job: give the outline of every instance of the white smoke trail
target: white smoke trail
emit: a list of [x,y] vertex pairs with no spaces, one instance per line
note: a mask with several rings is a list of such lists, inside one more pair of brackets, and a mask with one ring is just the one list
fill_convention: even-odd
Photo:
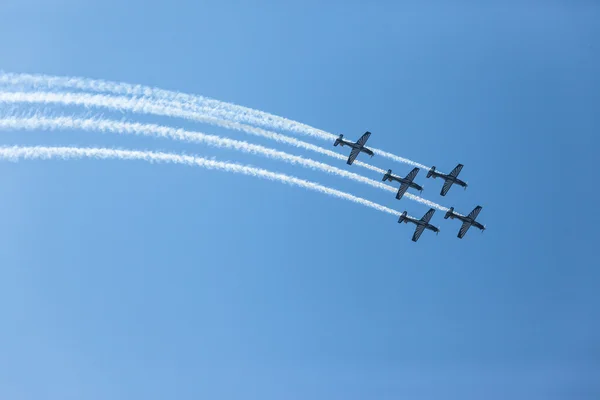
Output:
[[76,77],[62,77],[37,74],[17,74],[0,72],[0,84],[16,86],[27,85],[36,88],[42,87],[64,89],[76,89],[86,91],[141,97],[153,98],[158,100],[175,104],[180,104],[182,108],[191,107],[201,107],[204,113],[212,110],[229,119],[301,133],[328,140],[334,140],[337,136],[301,123],[254,109],[212,99],[203,96],[186,94],[179,92],[165,90],[146,86]]
[[[35,88],[42,87],[64,89],[73,89],[130,96],[139,96],[159,100],[163,106],[189,110],[201,114],[208,114],[233,121],[242,122],[274,129],[285,130],[318,138],[324,140],[335,140],[337,135],[285,118],[250,108],[216,100],[196,95],[192,95],[145,86],[75,77],[58,77],[45,75],[17,74],[0,72],[0,84],[17,86],[22,85],[29,85]],[[397,162],[404,163],[428,170],[427,166],[399,156],[377,149],[372,149],[377,154]]]
[[[27,103],[73,105],[89,107],[98,107],[138,113],[182,118],[244,132],[315,152],[334,158],[346,161],[347,156],[280,134],[255,127],[212,117],[181,109],[162,105],[147,99],[143,99],[76,93],[27,92],[0,92],[0,103]],[[387,171],[356,160],[354,164],[381,174]]]
[[[62,117],[48,118],[36,116],[28,118],[18,118],[14,117],[0,118],[0,129],[44,129],[48,130],[61,129],[76,129],[100,131],[121,134],[133,134],[167,138],[182,141],[205,144],[215,147],[231,149],[253,154],[259,154],[271,158],[312,169],[343,177],[394,193],[397,189],[381,182],[319,162],[272,149],[262,146],[202,133],[152,124],[131,123],[101,119],[78,119],[70,117]],[[407,192],[405,196],[410,199],[446,212],[447,208]]]
[[139,160],[150,162],[169,163],[180,164],[230,172],[276,181],[308,189],[339,198],[347,200],[396,216],[401,216],[400,212],[359,197],[309,181],[287,175],[249,166],[212,160],[199,157],[158,152],[122,150],[102,148],[49,147],[42,146],[28,147],[12,146],[14,147],[0,147],[0,159],[11,161],[38,159],[46,160],[56,158],[65,160],[70,159],[91,158],[102,159]]

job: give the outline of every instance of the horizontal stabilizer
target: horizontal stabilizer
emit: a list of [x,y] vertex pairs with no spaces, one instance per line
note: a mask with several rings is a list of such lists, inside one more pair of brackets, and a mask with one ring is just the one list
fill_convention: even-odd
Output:
[[435,166],[432,166],[430,170],[428,172],[426,176],[426,178],[430,178],[433,174],[435,172],[436,168]]
[[406,221],[407,214],[407,210],[406,212],[405,210],[399,218],[398,223],[401,223]]
[[340,134],[338,138],[335,140],[334,145],[334,146],[338,146],[341,142],[343,138],[343,134]]
[[382,181],[386,181],[386,180],[390,179],[390,178],[392,174],[392,170],[390,169],[388,169],[387,173],[384,174]]

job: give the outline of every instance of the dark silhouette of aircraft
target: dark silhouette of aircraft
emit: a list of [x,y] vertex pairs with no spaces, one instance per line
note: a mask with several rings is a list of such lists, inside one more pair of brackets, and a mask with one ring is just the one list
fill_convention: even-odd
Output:
[[419,238],[425,229],[438,233],[440,229],[428,223],[435,212],[436,211],[432,208],[419,220],[415,219],[408,216],[405,210],[399,218],[398,223],[406,223],[410,222],[416,225],[416,228],[412,238],[412,242],[417,242]]
[[445,180],[444,184],[441,191],[441,196],[445,196],[453,184],[456,184],[465,188],[467,188],[467,183],[457,178],[463,167],[462,164],[458,164],[448,175],[441,173],[435,171],[436,167],[434,165],[427,174],[427,178],[433,177],[434,179],[440,177]]
[[467,217],[463,216],[454,212],[454,207],[451,207],[444,217],[444,219],[450,218],[452,219],[456,218],[462,221],[463,223],[458,233],[457,237],[462,239],[470,227],[474,226],[479,229],[483,232],[485,230],[485,226],[475,220],[479,214],[482,208],[481,206],[477,206]]
[[365,147],[364,147],[371,134],[368,130],[367,132],[360,137],[356,143],[349,141],[344,140],[342,134],[335,140],[334,145],[335,146],[341,145],[342,147],[346,145],[352,148],[351,152],[347,161],[347,165],[351,165],[360,153],[360,152],[364,152],[372,157],[374,155],[373,151]]
[[388,171],[383,177],[383,181],[389,180],[390,182],[395,181],[401,183],[398,191],[396,195],[396,199],[401,199],[409,187],[413,188],[422,192],[423,187],[413,182],[414,179],[419,172],[419,168],[415,168],[404,178],[392,175],[392,169],[388,169]]

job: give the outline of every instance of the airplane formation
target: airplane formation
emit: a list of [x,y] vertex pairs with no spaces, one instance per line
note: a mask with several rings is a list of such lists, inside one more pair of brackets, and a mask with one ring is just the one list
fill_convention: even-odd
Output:
[[[475,220],[483,207],[478,205],[466,216],[454,212],[454,207],[449,208],[443,219],[457,219],[462,221],[462,225],[457,236],[461,240],[472,225],[484,232],[485,226]],[[365,146],[371,134],[368,130],[355,142],[344,140],[342,134],[335,140],[334,145],[349,146],[351,149],[347,162],[351,166],[361,152],[373,157],[374,152]],[[440,194],[441,196],[445,196],[454,184],[463,187],[466,191],[467,183],[457,177],[463,168],[463,164],[459,164],[448,174],[444,174],[436,171],[435,165],[427,173],[426,178],[442,178],[444,181]],[[404,177],[393,175],[391,168],[384,175],[382,180],[391,182],[395,181],[401,184],[396,195],[396,199],[400,200],[409,188],[412,188],[422,192],[424,188],[413,181],[421,169],[415,168]],[[440,229],[429,223],[436,209],[430,208],[421,219],[416,219],[408,216],[405,210],[399,218],[398,223],[411,223],[417,225],[411,241],[417,242],[425,229],[438,233]]]

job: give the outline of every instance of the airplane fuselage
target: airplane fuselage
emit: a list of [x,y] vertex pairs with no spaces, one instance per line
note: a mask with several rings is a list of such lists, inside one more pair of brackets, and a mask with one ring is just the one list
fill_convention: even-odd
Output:
[[451,220],[452,219],[456,218],[463,222],[469,223],[470,225],[475,227],[481,230],[485,230],[485,227],[480,223],[473,219],[468,217],[469,216],[464,216],[456,214],[454,214],[454,213],[450,215]]
[[483,231],[484,229],[485,231],[485,226],[480,223],[476,221],[473,221],[472,226],[473,226]]
[[345,145],[349,146],[353,148],[357,147],[361,147],[352,142],[347,141],[343,139],[337,139],[338,143],[343,147]]
[[449,180],[453,181],[453,183],[462,187],[466,187],[467,185],[468,184],[460,179],[452,177],[449,177]]
[[453,183],[462,187],[466,187],[467,183],[458,178],[453,176],[440,173],[434,171],[430,173],[433,178],[435,178],[439,177],[447,181],[452,181]]
[[400,183],[401,184],[406,184],[410,187],[420,191],[424,190],[421,186],[415,183],[404,178],[395,176],[394,175],[390,175],[386,177],[390,182],[395,181]]
[[352,142],[347,141],[343,139],[338,139],[338,143],[343,147],[345,145],[350,147],[354,149],[357,149],[371,156],[373,156],[374,153],[369,149],[365,147]]
[[427,229],[438,233],[439,229],[433,225],[430,224],[407,216],[405,216],[402,222],[407,223],[409,222],[414,224],[418,226],[424,226],[426,230]]

